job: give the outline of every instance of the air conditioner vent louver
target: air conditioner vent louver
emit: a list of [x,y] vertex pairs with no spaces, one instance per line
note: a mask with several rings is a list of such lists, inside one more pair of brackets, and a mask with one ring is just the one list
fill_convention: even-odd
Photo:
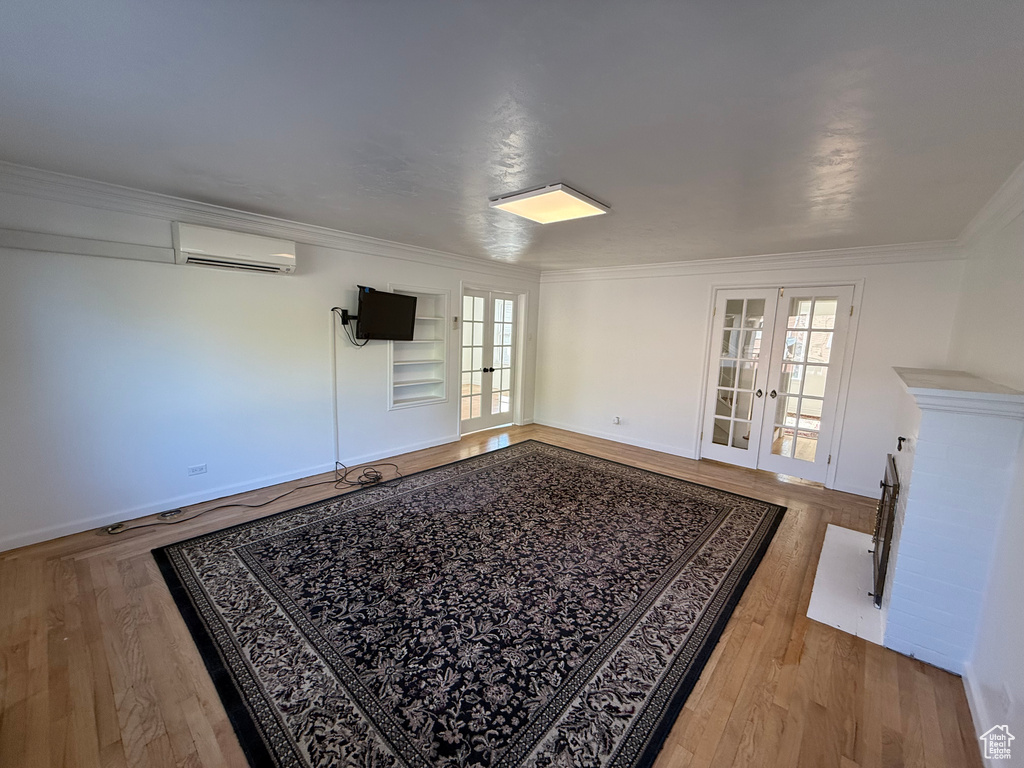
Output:
[[295,271],[295,242],[175,222],[172,225],[172,236],[176,263],[262,273],[287,274]]
[[262,266],[251,264],[242,264],[211,258],[207,258],[189,255],[183,263],[204,266],[227,268],[248,271],[270,273],[279,273],[283,271],[278,268],[267,266]]

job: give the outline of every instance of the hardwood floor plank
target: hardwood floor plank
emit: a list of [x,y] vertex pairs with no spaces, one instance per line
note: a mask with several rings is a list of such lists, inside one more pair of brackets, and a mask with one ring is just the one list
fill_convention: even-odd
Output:
[[[962,682],[956,677],[808,620],[805,614],[827,523],[870,532],[876,501],[729,465],[696,461],[534,425],[473,434],[461,441],[395,457],[403,473],[412,473],[526,439],[535,439],[788,506],[782,524],[673,728],[656,763],[657,768],[689,768],[693,766],[870,768],[921,765],[937,768],[982,768]],[[188,507],[184,522],[135,530],[116,536],[90,531],[0,554],[0,766],[246,768],[246,761],[204,665],[149,552],[152,548],[336,495],[333,481],[297,491],[260,509],[233,507],[203,513],[226,502],[259,503],[311,481],[334,479],[326,474]]]

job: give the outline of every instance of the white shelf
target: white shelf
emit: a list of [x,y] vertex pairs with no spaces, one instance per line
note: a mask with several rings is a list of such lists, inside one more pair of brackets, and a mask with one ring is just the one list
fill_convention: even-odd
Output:
[[425,404],[437,402],[442,402],[446,401],[446,398],[442,396],[422,396],[418,397],[398,398],[393,399],[393,406],[397,407],[404,406]]
[[[417,297],[417,312],[413,339],[405,341],[394,341],[390,342],[389,389],[389,409],[403,408],[448,402],[447,381],[448,316],[450,295],[448,291],[396,285],[392,284],[388,287],[395,292]],[[411,373],[416,378],[409,378]]]

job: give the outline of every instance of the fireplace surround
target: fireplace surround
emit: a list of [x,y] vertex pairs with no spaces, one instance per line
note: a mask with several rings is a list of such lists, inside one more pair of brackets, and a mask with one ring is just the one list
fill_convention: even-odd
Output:
[[896,432],[906,438],[901,450],[892,456],[901,491],[895,501],[887,569],[881,589],[883,645],[961,675],[971,653],[996,542],[1004,515],[1011,505],[1009,494],[1024,432],[1024,393],[960,371],[894,368],[905,390]]

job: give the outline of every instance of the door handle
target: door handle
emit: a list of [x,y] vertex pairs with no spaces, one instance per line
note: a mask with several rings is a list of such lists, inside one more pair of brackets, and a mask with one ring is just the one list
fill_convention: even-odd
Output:
[[761,398],[763,395],[763,390],[759,388],[760,389],[757,389],[755,393],[758,398]]
[[494,372],[495,369],[493,367],[487,368],[489,367],[484,367],[483,369],[482,367],[482,372],[486,373],[489,372]]
[[773,389],[770,393],[769,396],[773,399],[775,399],[777,396],[777,391]]

